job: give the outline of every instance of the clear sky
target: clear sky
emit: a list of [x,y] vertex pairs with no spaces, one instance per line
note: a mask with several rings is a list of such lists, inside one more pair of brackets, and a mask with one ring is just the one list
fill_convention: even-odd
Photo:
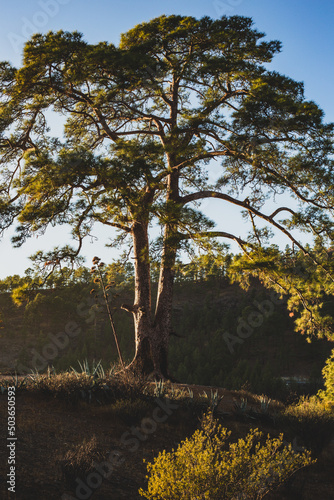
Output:
[[[8,60],[15,66],[20,66],[23,44],[34,33],[62,30],[82,32],[89,43],[95,43],[104,40],[118,44],[120,34],[138,24],[163,14],[169,15],[173,14],[188,15],[199,17],[206,15],[215,18],[225,15],[245,15],[253,18],[256,28],[266,33],[269,39],[279,39],[283,44],[283,51],[273,60],[272,68],[297,80],[304,82],[306,98],[314,100],[324,111],[327,121],[334,121],[334,102],[333,93],[334,71],[333,57],[334,47],[334,0],[328,0],[253,0],[169,0],[168,2],[132,0],[115,1],[110,0],[15,0],[11,2],[1,2],[0,33],[0,60]],[[0,251],[1,257],[0,278],[13,274],[22,274],[30,264],[28,256],[40,249],[52,249],[55,245],[69,243],[67,228],[61,227],[47,232],[43,237],[32,237],[21,249],[13,249],[10,243],[10,232],[0,241]],[[111,261],[112,253],[104,247],[110,235],[106,229],[96,228],[97,241],[85,243],[83,255],[87,256],[87,266],[94,255],[99,255],[107,262]],[[214,213],[217,209],[213,201],[207,204],[208,213]],[[230,229],[219,220],[218,228],[225,230]]]

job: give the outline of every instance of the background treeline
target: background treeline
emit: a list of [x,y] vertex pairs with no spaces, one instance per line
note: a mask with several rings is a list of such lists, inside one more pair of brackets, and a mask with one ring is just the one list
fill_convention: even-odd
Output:
[[[308,378],[307,392],[314,392],[320,388],[322,383],[321,371],[331,351],[332,343],[316,339],[311,343],[307,343],[305,337],[293,331],[293,319],[287,310],[286,302],[276,298],[254,278],[248,290],[243,290],[236,284],[231,284],[228,278],[231,257],[227,255],[218,260],[206,255],[195,258],[191,264],[179,264],[177,269],[174,304],[174,324],[169,353],[170,371],[179,382],[221,386],[233,389],[247,388],[255,392],[278,396],[286,390],[286,385],[280,377],[303,376]],[[3,353],[12,353],[12,357],[1,360],[1,370],[5,371],[22,366],[34,368],[34,361],[38,369],[41,355],[57,370],[65,370],[71,366],[77,366],[79,360],[101,359],[105,367],[117,361],[117,354],[111,329],[102,295],[88,268],[81,267],[76,269],[63,268],[42,279],[40,273],[32,269],[27,270],[24,277],[10,276],[0,282],[1,344]],[[117,262],[105,267],[105,283],[110,285],[109,296],[123,357],[131,361],[134,350],[133,324],[131,315],[120,308],[121,304],[132,302],[134,281],[132,264]],[[52,344],[55,335],[63,333],[68,325],[74,322],[81,333],[68,340],[68,344],[49,351],[47,346]],[[295,389],[301,388],[296,382]]]

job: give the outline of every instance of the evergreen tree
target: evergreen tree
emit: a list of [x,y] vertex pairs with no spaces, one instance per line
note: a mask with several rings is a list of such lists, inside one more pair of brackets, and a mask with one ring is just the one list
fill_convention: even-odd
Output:
[[[316,231],[324,247],[332,239],[333,179],[331,154],[333,126],[323,124],[323,112],[312,102],[305,101],[302,84],[267,69],[267,64],[280,49],[280,43],[263,41],[264,35],[253,28],[251,19],[237,16],[215,20],[176,16],[163,16],[139,25],[122,35],[119,47],[103,42],[93,45],[86,43],[80,34],[63,32],[34,35],[25,47],[22,68],[16,69],[4,61],[0,67],[0,149],[2,169],[0,208],[2,231],[19,221],[13,244],[20,245],[35,232],[43,232],[48,225],[71,224],[79,248],[55,250],[47,263],[57,266],[62,258],[75,259],[94,222],[117,229],[121,237],[131,238],[134,257],[135,277],[134,304],[122,306],[134,316],[136,352],[131,366],[143,373],[168,378],[167,350],[171,331],[173,287],[176,260],[180,251],[192,242],[204,244],[211,238],[220,237],[236,241],[245,252],[261,250],[270,236],[270,226],[280,231],[315,264],[326,268],[291,234],[293,228]],[[214,230],[214,224],[199,210],[197,203],[207,198],[220,199],[226,215],[230,204],[238,207],[249,221],[250,233],[248,240],[222,230]],[[155,311],[151,306],[150,246],[149,227],[155,221],[161,226],[159,279]],[[288,193],[296,199],[298,208],[282,206],[267,214],[265,201],[279,193]],[[63,139],[49,136],[50,109],[66,118]],[[208,181],[207,168],[211,159],[221,159],[223,173],[215,186]],[[287,214],[287,219],[278,222],[277,216]],[[258,226],[259,219],[268,227]]]

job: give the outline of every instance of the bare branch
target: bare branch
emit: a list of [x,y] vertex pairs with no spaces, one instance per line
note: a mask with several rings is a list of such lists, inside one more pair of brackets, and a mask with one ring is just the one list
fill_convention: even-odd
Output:
[[245,253],[249,253],[245,249],[247,246],[252,248],[253,246],[252,244],[230,233],[222,231],[207,231],[198,233],[180,234],[179,232],[178,236],[180,240],[190,239],[194,240],[204,238],[212,238],[221,237],[233,240],[236,242]]
[[279,213],[283,211],[287,211],[291,213],[292,215],[296,215],[296,212],[290,208],[288,207],[281,207],[277,209],[269,216],[272,219]]

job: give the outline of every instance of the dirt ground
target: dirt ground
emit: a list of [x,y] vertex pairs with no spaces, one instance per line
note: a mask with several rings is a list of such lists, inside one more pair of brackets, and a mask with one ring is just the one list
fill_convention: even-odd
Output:
[[[0,395],[0,498],[4,500],[49,500],[91,498],[95,500],[140,499],[138,489],[145,486],[146,467],[143,460],[151,461],[160,450],[176,448],[178,443],[193,432],[198,425],[198,416],[194,416],[193,411],[184,407],[165,409],[167,418],[137,441],[137,446],[130,446],[130,436],[143,425],[140,419],[136,422],[124,421],[121,415],[115,415],[109,406],[88,405],[81,403],[75,405],[39,394],[20,392],[16,395],[16,494],[7,491],[6,477],[8,473],[7,422],[7,393]],[[320,500],[334,499],[334,447],[332,442],[325,449],[315,465],[298,473],[279,491],[265,498],[275,500],[308,500],[315,499]],[[87,487],[88,478],[84,478],[82,489],[75,491],[64,478],[61,467],[66,452],[76,445],[90,440],[95,435],[99,451],[100,464],[114,452],[115,461],[121,462],[116,465],[111,473],[96,487],[95,483]],[[248,397],[248,403],[255,406],[259,403],[249,395],[218,389],[219,396],[223,396],[219,409],[223,412],[223,422],[232,432],[232,437],[237,438],[247,432],[250,426],[259,426],[234,416],[233,410],[235,402],[240,401],[242,397]],[[189,389],[195,393],[211,392],[216,389],[200,386],[190,386]],[[279,431],[271,424],[260,425],[263,431],[273,434]],[[147,413],[148,418],[154,408]]]

